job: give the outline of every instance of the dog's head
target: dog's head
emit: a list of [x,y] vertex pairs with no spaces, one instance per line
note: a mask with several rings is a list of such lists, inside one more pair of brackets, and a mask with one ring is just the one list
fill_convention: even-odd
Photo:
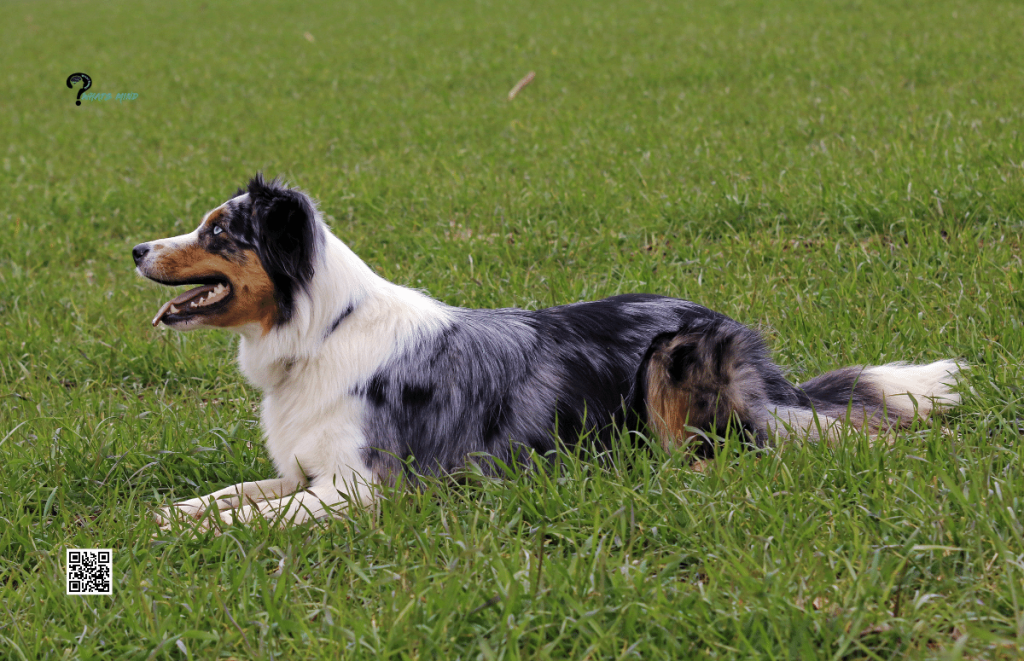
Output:
[[152,321],[154,326],[161,322],[172,328],[186,330],[203,327],[237,328],[257,324],[264,334],[292,317],[296,298],[308,285],[313,276],[315,261],[324,241],[324,229],[317,218],[314,202],[303,192],[286,187],[276,180],[266,181],[258,173],[249,183],[247,189],[239,189],[234,197],[207,214],[196,230],[188,234],[139,244],[131,251],[139,274],[165,285],[198,285],[165,303]]

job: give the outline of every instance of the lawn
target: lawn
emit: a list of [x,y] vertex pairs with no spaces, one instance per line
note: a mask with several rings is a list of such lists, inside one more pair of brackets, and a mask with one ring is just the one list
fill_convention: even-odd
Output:
[[[1024,652],[1024,329],[1024,5],[1010,1],[678,2],[590,2],[353,0],[347,3],[79,2],[6,2],[0,34],[0,387],[0,658],[372,658],[376,659],[1019,658]],[[795,380],[848,364],[958,357],[971,364],[960,410],[874,446],[855,433],[834,446],[796,443],[765,453],[746,452],[733,440],[701,471],[687,460],[623,443],[602,459],[572,457],[537,473],[381,493],[380,506],[352,511],[348,518],[284,530],[258,525],[230,528],[223,536],[159,534],[149,515],[157,505],[274,473],[261,448],[257,392],[240,378],[229,333],[173,334],[148,324],[167,294],[134,274],[129,250],[140,241],[186,232],[257,170],[284,177],[317,197],[332,229],[381,274],[457,306],[538,308],[639,290],[695,300],[759,328]],[[65,596],[65,550],[113,548],[113,596]],[[83,71],[110,100],[76,100],[64,80]],[[537,78],[509,102],[509,88],[531,70]]]

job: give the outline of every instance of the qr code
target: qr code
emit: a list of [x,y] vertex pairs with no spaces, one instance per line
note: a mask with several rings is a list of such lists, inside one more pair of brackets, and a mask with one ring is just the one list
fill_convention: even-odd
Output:
[[67,595],[112,595],[112,549],[67,549]]

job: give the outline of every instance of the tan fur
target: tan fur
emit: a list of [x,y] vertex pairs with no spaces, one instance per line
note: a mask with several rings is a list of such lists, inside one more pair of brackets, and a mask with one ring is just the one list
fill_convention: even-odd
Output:
[[204,226],[208,226],[215,222],[223,216],[226,212],[224,207],[220,207],[209,213],[209,214],[202,224]]
[[647,373],[646,392],[647,419],[660,439],[662,447],[667,451],[690,447],[695,433],[686,429],[691,417],[690,400],[686,392],[672,387],[665,363],[667,352],[659,351],[652,354]]
[[849,367],[827,373],[798,386],[805,396],[802,404],[782,390],[778,400],[769,400],[766,383],[758,367],[758,351],[762,350],[754,337],[717,329],[713,332],[681,334],[654,342],[646,369],[645,387],[647,420],[666,450],[690,447],[707,439],[696,430],[724,432],[730,423],[739,422],[757,445],[795,436],[825,441],[839,440],[843,429],[861,429],[873,437],[888,437],[897,430],[908,427],[915,418],[925,420],[931,412],[959,404],[959,395],[952,390],[961,366],[951,359],[923,365],[896,363],[881,366]]
[[264,335],[272,329],[277,321],[278,311],[274,295],[274,286],[263,267],[258,255],[252,250],[245,250],[231,259],[209,252],[195,243],[174,250],[164,249],[159,244],[154,246],[155,256],[152,270],[168,279],[185,280],[208,277],[224,277],[230,282],[233,297],[223,312],[204,317],[203,324],[220,327],[234,327],[252,323],[260,324]]
[[247,250],[242,253],[245,260],[241,263],[227,262],[233,268],[225,269],[224,273],[232,284],[234,296],[225,313],[210,320],[211,325],[223,327],[233,327],[255,322],[261,326],[264,336],[272,329],[278,320],[278,310],[274,294],[274,286],[263,267],[258,255],[253,251]]

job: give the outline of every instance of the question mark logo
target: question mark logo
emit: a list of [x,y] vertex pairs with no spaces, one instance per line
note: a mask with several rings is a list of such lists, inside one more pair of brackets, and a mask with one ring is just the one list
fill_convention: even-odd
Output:
[[73,83],[78,82],[83,82],[83,86],[78,92],[76,98],[76,105],[80,106],[81,104],[80,98],[82,94],[92,86],[92,82],[91,77],[84,73],[74,73],[68,77],[66,83],[68,88],[74,89]]

